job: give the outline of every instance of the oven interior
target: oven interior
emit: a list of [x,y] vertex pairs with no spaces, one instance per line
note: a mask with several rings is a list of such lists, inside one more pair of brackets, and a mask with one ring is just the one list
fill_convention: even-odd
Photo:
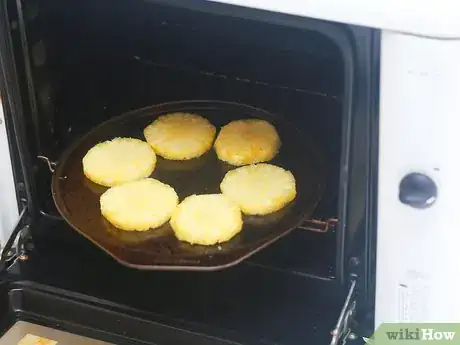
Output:
[[[370,50],[367,38],[354,42],[355,36],[351,28],[317,21],[271,15],[272,20],[263,20],[257,15],[246,18],[233,12],[233,6],[215,5],[192,8],[135,0],[61,2],[53,0],[4,1],[21,105],[22,133],[18,147],[25,147],[29,179],[20,187],[27,192],[31,222],[28,260],[15,265],[11,271],[23,279],[50,287],[66,290],[129,307],[124,313],[134,318],[142,318],[237,343],[271,344],[328,343],[347,292],[350,271],[348,260],[354,250],[366,260],[370,248],[368,242],[368,158],[369,143],[366,135],[356,138],[355,132],[367,133],[368,100],[354,95],[367,86],[367,69]],[[322,221],[339,218],[338,225],[323,231],[308,229],[312,224],[307,222],[287,236],[235,267],[215,272],[141,272],[121,266],[83,239],[58,217],[50,191],[51,173],[45,158],[55,162],[68,145],[99,123],[130,110],[164,102],[195,99],[222,100],[249,104],[285,116],[322,149],[328,164],[327,189],[312,218]],[[79,315],[52,316],[61,322],[61,327],[84,333],[71,325],[88,323],[87,328],[102,328],[92,317],[81,317],[93,309],[86,309]],[[110,340],[109,334],[123,331],[108,325],[108,330],[96,336]],[[139,331],[148,343],[158,343],[147,336],[148,330]],[[36,294],[22,285],[23,296]],[[130,334],[128,321],[120,321]],[[361,55],[363,61],[361,67],[356,66]]]

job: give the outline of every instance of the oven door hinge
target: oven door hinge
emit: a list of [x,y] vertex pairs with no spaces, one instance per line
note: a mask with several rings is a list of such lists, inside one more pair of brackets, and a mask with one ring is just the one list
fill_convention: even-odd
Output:
[[346,297],[345,301],[335,327],[331,333],[332,337],[330,345],[342,345],[346,344],[348,340],[354,340],[357,338],[356,334],[352,332],[351,326],[356,312],[356,282],[357,276],[353,275],[352,278],[347,296]]
[[18,219],[12,232],[9,238],[5,244],[1,249],[0,258],[0,273],[5,272],[10,267],[18,260],[24,261],[28,259],[26,248],[26,243],[29,237],[29,226],[26,221],[27,215],[27,205],[23,202],[23,207],[19,215]]

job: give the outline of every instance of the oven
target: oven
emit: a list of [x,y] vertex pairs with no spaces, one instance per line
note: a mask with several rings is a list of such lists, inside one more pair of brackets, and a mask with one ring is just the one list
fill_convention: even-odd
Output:
[[[450,220],[459,187],[454,149],[459,144],[455,120],[459,108],[460,70],[455,62],[460,55],[460,28],[447,8],[442,10],[443,22],[431,18],[434,7],[409,3],[398,16],[388,12],[391,6],[353,1],[346,5],[332,1],[301,3],[293,1],[184,1],[134,0],[61,2],[52,0],[4,0],[0,10],[1,97],[3,108],[0,142],[1,161],[1,298],[0,323],[5,337],[36,335],[66,343],[161,344],[359,344],[384,322],[458,322],[460,306],[454,294],[460,287],[456,258],[457,234]],[[202,100],[249,106],[267,111],[291,123],[305,141],[313,141],[323,155],[326,168],[321,172],[325,183],[320,200],[308,217],[268,245],[217,268],[204,271],[177,269],[139,269],[75,231],[59,214],[52,195],[52,178],[67,149],[101,123],[152,106],[157,108]]]

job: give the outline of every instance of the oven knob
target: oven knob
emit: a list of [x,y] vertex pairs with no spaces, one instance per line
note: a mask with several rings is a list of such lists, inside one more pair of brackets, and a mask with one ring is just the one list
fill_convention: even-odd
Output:
[[410,173],[403,178],[400,183],[399,190],[399,198],[401,202],[412,207],[421,209],[429,207],[434,203],[437,197],[437,187],[434,181],[429,177],[423,174],[419,173]]

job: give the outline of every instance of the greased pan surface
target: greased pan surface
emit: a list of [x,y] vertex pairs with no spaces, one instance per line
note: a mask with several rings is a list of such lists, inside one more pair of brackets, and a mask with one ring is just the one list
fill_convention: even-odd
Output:
[[[153,270],[214,270],[234,265],[289,233],[304,220],[310,217],[321,197],[324,187],[325,166],[322,156],[309,141],[293,126],[281,118],[263,110],[242,104],[214,101],[185,101],[157,105],[129,112],[101,124],[73,144],[62,156],[55,171],[52,182],[53,197],[58,210],[64,218],[73,228],[122,264],[133,268]],[[99,197],[107,188],[94,184],[84,176],[82,168],[82,159],[88,150],[98,143],[118,136],[125,137],[135,137],[144,140],[143,129],[160,115],[173,112],[194,112],[206,118],[218,128],[233,120],[245,118],[260,118],[268,121],[276,126],[282,142],[281,148],[278,154],[270,163],[289,169],[296,178],[297,198],[284,209],[267,216],[244,216],[244,224],[241,233],[228,242],[214,246],[200,246],[178,241],[168,223],[159,228],[145,232],[127,232],[118,230],[107,222],[100,213]],[[169,161],[158,157],[157,167],[151,176],[174,187],[181,201],[190,194],[219,193],[219,185],[226,172],[235,168],[218,160],[213,149],[202,157],[188,161]]]

